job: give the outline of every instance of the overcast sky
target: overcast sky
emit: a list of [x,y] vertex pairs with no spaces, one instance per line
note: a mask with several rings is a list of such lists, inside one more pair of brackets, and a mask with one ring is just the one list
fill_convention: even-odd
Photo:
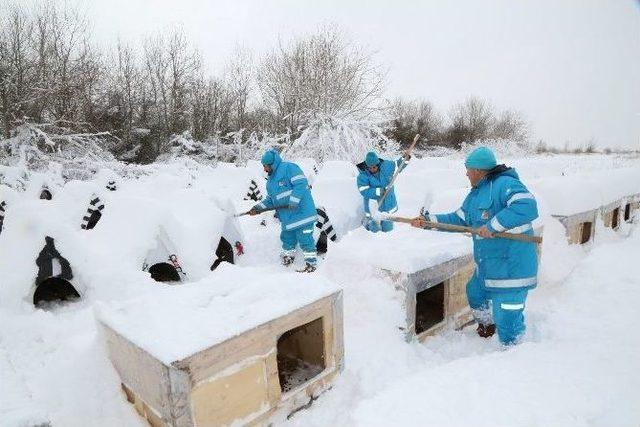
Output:
[[107,1],[71,0],[87,12],[98,38],[107,43],[120,37],[135,43],[151,33],[181,24],[202,53],[208,66],[217,72],[238,43],[247,46],[258,56],[276,45],[278,38],[286,40],[295,35],[310,32],[322,25],[335,24],[349,35],[353,41],[377,52],[377,60],[389,68],[389,96],[430,99],[440,111],[447,112],[451,105],[473,95],[488,99],[498,109],[521,109],[531,124],[532,137],[560,147],[568,140],[574,147],[593,139],[601,147],[640,147],[640,0],[482,0],[430,1],[332,0],[316,1],[294,0],[111,0]]

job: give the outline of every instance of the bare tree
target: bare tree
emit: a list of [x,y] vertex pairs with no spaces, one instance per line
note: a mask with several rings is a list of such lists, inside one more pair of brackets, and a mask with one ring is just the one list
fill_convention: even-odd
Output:
[[240,46],[236,46],[231,59],[227,65],[225,79],[229,88],[234,111],[235,127],[241,130],[245,125],[249,99],[251,94],[255,79],[255,69],[253,61],[253,56],[250,50],[245,47]]
[[75,124],[82,121],[80,110],[80,101],[84,89],[80,80],[83,76],[85,62],[94,61],[86,38],[88,23],[76,10],[68,8],[56,8],[46,4],[39,11],[42,20],[49,20],[50,36],[48,41],[51,54],[48,56],[53,72],[48,87],[51,112],[58,122]]
[[229,132],[231,111],[233,103],[230,89],[220,80],[213,78],[207,78],[201,76],[195,80],[192,92],[192,113],[191,111],[193,135],[196,140],[205,140],[207,137],[221,133],[225,133]]
[[191,88],[194,82],[196,75],[200,69],[201,65],[200,55],[198,51],[190,47],[185,33],[182,29],[172,30],[169,36],[168,45],[168,54],[170,78],[170,131],[173,133],[178,133],[183,131],[188,128],[189,117],[188,104]]
[[437,142],[440,138],[442,131],[442,119],[430,102],[426,101],[417,101],[407,102],[400,98],[396,98],[393,102],[391,107],[392,127],[388,133],[389,136],[403,145],[410,144],[416,134],[420,134],[423,141]]
[[494,115],[491,107],[486,101],[473,97],[469,97],[465,102],[455,105],[451,110],[449,114],[450,126],[447,132],[447,142],[451,145],[457,148],[464,142],[472,142],[488,138],[494,122]]
[[378,106],[385,84],[385,78],[381,68],[375,64],[371,55],[346,42],[342,34],[333,29],[323,29],[309,36],[297,39],[289,45],[281,44],[265,58],[258,74],[258,83],[265,105],[284,121],[285,125],[295,131],[313,118],[320,116],[347,118],[363,118],[378,110]]
[[132,50],[121,43],[118,43],[117,50],[117,71],[115,83],[115,89],[121,93],[121,108],[123,119],[123,136],[128,139],[134,126],[134,121],[136,117],[136,112],[141,96],[142,89],[141,86],[141,72],[137,64],[137,61]]
[[187,109],[191,86],[200,68],[200,61],[198,52],[190,48],[183,30],[174,28],[167,37],[159,36],[147,39],[144,45],[145,79],[148,83],[151,104],[155,107],[155,115],[151,119],[162,137],[166,138],[173,133],[179,133],[187,129],[189,118]]
[[491,136],[496,139],[501,139],[510,140],[518,142],[522,142],[526,140],[528,136],[528,132],[527,125],[522,114],[522,112],[507,110],[502,112],[498,118],[494,122],[491,133]]
[[0,105],[2,111],[2,126],[6,137],[8,137],[14,121],[19,120],[26,112],[28,100],[33,96],[31,86],[31,75],[33,66],[29,57],[29,39],[32,27],[24,10],[14,5],[6,15],[0,16]]

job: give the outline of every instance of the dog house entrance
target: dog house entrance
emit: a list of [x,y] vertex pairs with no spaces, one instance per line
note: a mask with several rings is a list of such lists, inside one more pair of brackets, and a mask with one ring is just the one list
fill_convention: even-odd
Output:
[[178,272],[174,266],[168,263],[156,263],[150,267],[148,271],[153,279],[158,282],[180,282],[180,277]]
[[592,222],[584,222],[583,224],[582,222],[581,233],[581,239],[579,243],[584,244],[590,241],[591,236],[592,232]]
[[213,264],[210,268],[213,272],[222,262],[226,262],[234,264],[234,251],[232,246],[226,238],[221,237],[217,248],[215,253],[216,257]]
[[612,229],[616,229],[618,228],[620,213],[620,208],[615,208],[612,213],[612,221],[611,225]]
[[625,206],[624,215],[624,221],[627,222],[630,220],[631,214],[631,204],[627,203]]
[[322,372],[325,368],[324,328],[322,318],[320,318],[286,332],[277,340],[277,361],[279,382],[283,393],[293,389],[307,382]]
[[415,333],[417,335],[430,329],[444,320],[444,295],[445,283],[442,282],[436,285],[417,293],[416,298]]
[[33,296],[33,303],[36,307],[40,307],[44,306],[48,303],[62,301],[71,301],[80,298],[80,295],[70,282],[59,277],[50,277],[41,282],[36,289]]

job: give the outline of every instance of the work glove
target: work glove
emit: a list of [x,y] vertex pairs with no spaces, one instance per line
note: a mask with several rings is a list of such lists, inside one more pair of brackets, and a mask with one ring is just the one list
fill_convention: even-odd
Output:
[[411,220],[411,224],[413,227],[420,228],[427,228],[424,223],[424,221],[430,221],[429,214],[428,210],[427,210],[423,207],[420,211],[419,215]]
[[423,207],[420,210],[420,216],[426,221],[430,221],[429,216],[430,214],[428,210]]
[[365,217],[363,218],[362,223],[363,227],[368,231],[376,233],[380,230],[380,226],[378,222],[373,219],[370,214],[366,213],[365,212]]

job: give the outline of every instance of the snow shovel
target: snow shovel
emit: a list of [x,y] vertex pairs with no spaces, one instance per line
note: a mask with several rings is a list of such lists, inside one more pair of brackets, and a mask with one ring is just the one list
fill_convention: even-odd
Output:
[[[395,172],[389,185],[378,201],[378,206],[382,206],[383,203],[390,191],[392,189],[396,179],[399,174],[400,170],[398,167]],[[420,135],[416,134],[411,145],[407,151],[406,154],[410,156],[416,144],[420,137]]]
[[[426,229],[433,229],[437,231],[448,231],[475,234],[478,234],[477,230],[471,227],[440,223],[423,220],[425,230]],[[499,238],[519,241],[532,242],[540,244],[542,243],[542,237],[538,236],[533,236],[504,232],[500,232],[496,233],[492,233],[495,238]],[[395,222],[406,223],[411,224],[412,218],[392,216],[388,216],[383,219]]]

